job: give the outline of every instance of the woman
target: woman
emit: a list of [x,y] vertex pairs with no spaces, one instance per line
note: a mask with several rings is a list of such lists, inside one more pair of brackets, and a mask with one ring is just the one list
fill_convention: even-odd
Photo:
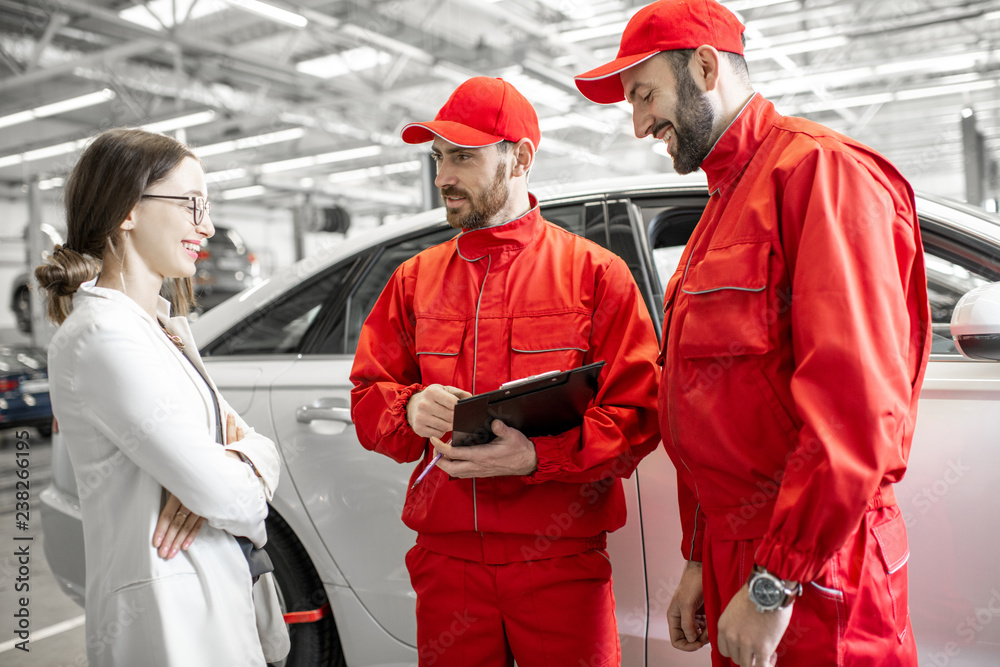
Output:
[[[185,318],[200,244],[213,234],[203,168],[191,151],[172,138],[134,129],[114,129],[98,135],[84,152],[65,185],[68,244],[56,248],[49,262],[36,268],[36,276],[49,295],[49,317],[60,326],[49,348],[49,370],[53,408],[73,464],[80,493],[87,562],[86,603],[87,648],[89,665],[163,665],[221,667],[265,664],[264,650],[287,643],[287,637],[258,636],[254,599],[260,596],[237,535],[263,548],[268,504],[278,482],[279,460],[274,444],[248,427],[218,394],[199,357]],[[170,303],[158,295],[165,286],[182,316],[170,318]],[[274,602],[273,584],[266,574],[268,600]]]

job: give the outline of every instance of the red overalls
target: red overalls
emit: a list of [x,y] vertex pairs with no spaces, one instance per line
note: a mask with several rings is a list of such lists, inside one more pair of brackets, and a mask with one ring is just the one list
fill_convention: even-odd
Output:
[[605,534],[624,525],[626,513],[620,477],[628,476],[657,443],[655,334],[640,294],[625,263],[613,253],[542,220],[533,196],[530,212],[500,226],[466,232],[405,262],[395,273],[364,324],[352,373],[352,412],[361,444],[401,462],[423,460],[413,473],[414,478],[430,460],[427,440],[416,435],[406,421],[405,405],[413,393],[434,382],[478,393],[493,390],[511,379],[605,360],[596,397],[581,426],[556,436],[533,438],[538,458],[538,469],[529,476],[455,480],[436,468],[407,495],[402,515],[406,525],[418,532],[417,545],[406,558],[417,595],[418,648],[422,665],[509,665],[514,656],[521,667],[584,659],[585,664],[617,664],[619,650]]
[[[801,581],[804,586],[779,652],[779,665],[916,665],[916,653],[909,622],[906,592],[907,533],[891,490],[905,471],[930,339],[929,311],[920,236],[911,189],[890,163],[873,151],[810,121],[778,115],[768,101],[756,95],[715,145],[703,164],[712,197],[666,289],[663,364],[659,401],[662,438],[678,471],[684,557],[702,562],[710,640],[716,644],[718,618],[732,597],[746,583],[754,562],[785,579]],[[714,665],[732,664],[713,650]]]

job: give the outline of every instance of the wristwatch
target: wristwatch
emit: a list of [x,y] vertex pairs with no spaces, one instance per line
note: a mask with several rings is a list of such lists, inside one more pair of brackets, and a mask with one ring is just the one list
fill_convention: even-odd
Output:
[[772,574],[762,567],[755,565],[748,582],[750,600],[755,604],[758,612],[769,612],[784,608],[790,605],[797,596],[801,594],[802,588],[801,584],[797,582],[787,582]]

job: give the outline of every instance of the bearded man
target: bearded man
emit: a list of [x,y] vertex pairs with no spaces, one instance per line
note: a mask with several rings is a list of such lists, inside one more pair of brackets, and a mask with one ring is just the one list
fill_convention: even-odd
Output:
[[[624,525],[627,511],[621,482],[656,445],[656,341],[653,326],[628,267],[617,255],[545,221],[526,183],[540,139],[536,112],[508,81],[478,76],[460,85],[432,121],[407,125],[401,135],[408,144],[430,142],[449,224],[462,233],[404,262],[389,281],[362,329],[353,369],[352,414],[362,445],[401,462],[421,461],[414,470],[403,511],[403,520],[418,536],[405,561],[417,596],[417,643],[420,665],[518,666],[621,664],[606,534]],[[553,370],[565,370],[604,360],[595,397],[579,426],[555,435],[531,438],[497,420],[491,425],[497,438],[489,444],[457,447],[448,444],[457,400],[499,388],[505,382]],[[419,483],[411,483],[432,465],[435,451],[443,457]]]
[[660,411],[661,435],[677,470],[686,568],[667,611],[673,646],[691,652],[711,642],[713,665],[907,667],[918,664],[907,604],[907,532],[892,490],[906,470],[918,399],[930,346],[929,310],[919,227],[911,188],[895,168],[877,152],[814,122],[778,114],[771,103],[753,91],[743,54],[742,23],[716,0],[661,0],[639,10],[626,26],[616,60],[577,77],[579,91],[597,103],[631,103],[635,135],[665,141],[677,172],[704,170],[711,198],[665,290]]

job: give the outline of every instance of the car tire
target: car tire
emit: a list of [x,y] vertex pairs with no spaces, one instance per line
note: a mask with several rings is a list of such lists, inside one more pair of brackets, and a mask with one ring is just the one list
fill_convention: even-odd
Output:
[[36,426],[36,430],[37,429],[41,437],[46,438],[50,438],[53,432],[53,428],[51,422],[47,424],[40,424]]
[[[274,566],[274,577],[283,611],[308,611],[321,608],[328,603],[324,587],[306,552],[286,522],[272,509],[266,521],[268,539],[265,548]],[[289,625],[291,649],[287,658],[277,665],[284,667],[346,667],[334,618],[329,613],[318,621]]]

